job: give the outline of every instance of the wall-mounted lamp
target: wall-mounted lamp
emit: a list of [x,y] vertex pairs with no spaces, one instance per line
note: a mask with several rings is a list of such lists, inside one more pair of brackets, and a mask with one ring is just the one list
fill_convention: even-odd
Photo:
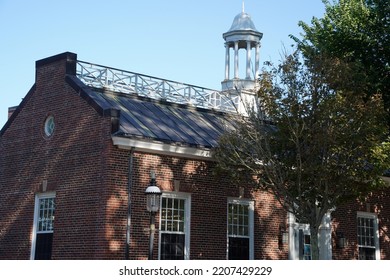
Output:
[[286,244],[288,244],[288,236],[289,238],[288,232],[285,227],[286,226],[279,226],[279,246],[281,247]]
[[153,249],[155,230],[155,216],[158,211],[159,211],[160,205],[160,197],[162,193],[158,186],[156,184],[155,172],[151,170],[151,176],[150,185],[146,188],[145,192],[147,203],[146,208],[147,206],[147,210],[150,214],[150,228],[149,249],[149,253],[148,258],[149,260],[153,259]]
[[347,240],[342,232],[336,232],[336,244],[337,248],[342,249],[344,249],[347,245]]

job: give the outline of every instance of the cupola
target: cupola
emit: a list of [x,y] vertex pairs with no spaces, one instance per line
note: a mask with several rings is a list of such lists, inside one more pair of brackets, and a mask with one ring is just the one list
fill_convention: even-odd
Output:
[[[222,35],[225,41],[225,47],[226,51],[225,60],[225,78],[222,82],[222,91],[236,88],[245,89],[251,89],[255,88],[255,82],[259,74],[259,57],[260,41],[263,35],[262,33],[257,30],[249,14],[244,11],[244,3],[241,11],[234,19],[230,29]],[[240,77],[239,67],[240,65],[240,61],[239,50],[243,48],[246,52],[245,77]],[[233,63],[231,60],[231,48],[233,51]],[[253,64],[252,53],[254,51],[254,62]],[[231,77],[231,69],[233,69],[233,77]],[[233,68],[231,68],[231,64],[233,64]]]

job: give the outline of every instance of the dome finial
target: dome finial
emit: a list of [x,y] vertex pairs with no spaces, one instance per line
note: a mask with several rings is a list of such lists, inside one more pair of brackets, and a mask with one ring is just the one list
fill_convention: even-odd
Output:
[[244,0],[242,2],[242,13],[245,13],[245,5]]

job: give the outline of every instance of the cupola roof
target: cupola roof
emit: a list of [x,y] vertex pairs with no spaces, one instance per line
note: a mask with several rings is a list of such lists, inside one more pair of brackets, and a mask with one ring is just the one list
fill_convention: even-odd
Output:
[[249,14],[245,13],[246,12],[241,12],[235,17],[231,26],[231,27],[228,32],[237,31],[251,30],[252,31],[258,32]]
[[240,43],[238,48],[245,48],[246,46],[245,41],[258,42],[261,40],[263,34],[257,30],[249,14],[244,11],[244,8],[242,12],[236,15],[230,28],[227,32],[223,33],[223,37],[227,43],[232,43],[236,41]]

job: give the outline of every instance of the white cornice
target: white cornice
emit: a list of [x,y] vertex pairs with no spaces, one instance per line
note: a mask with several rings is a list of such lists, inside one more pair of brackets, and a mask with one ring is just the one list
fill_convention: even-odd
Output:
[[143,139],[133,139],[124,137],[116,136],[112,136],[113,144],[121,149],[130,149],[134,148],[136,151],[173,156],[191,158],[191,159],[212,160],[212,153],[210,149],[202,148],[188,147],[169,144],[165,143],[148,141]]

